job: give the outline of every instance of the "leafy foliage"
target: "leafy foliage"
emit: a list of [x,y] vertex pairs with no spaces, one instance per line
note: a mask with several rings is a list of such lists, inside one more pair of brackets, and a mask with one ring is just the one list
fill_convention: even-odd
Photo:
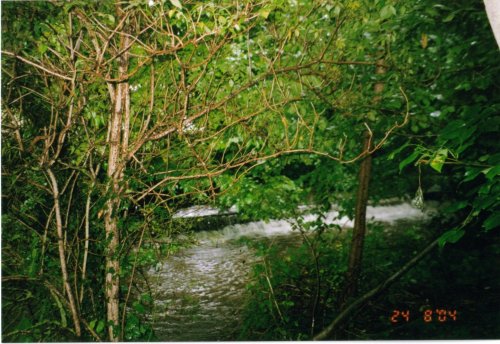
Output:
[[[6,341],[100,340],[104,339],[151,340],[154,334],[145,322],[150,303],[146,296],[132,301],[137,271],[188,244],[191,224],[171,220],[177,210],[191,205],[214,204],[226,209],[236,205],[243,220],[282,218],[294,215],[298,206],[308,202],[321,205],[322,211],[339,204],[342,213],[352,217],[357,170],[351,163],[362,157],[361,133],[368,129],[375,145],[371,200],[411,197],[417,190],[419,204],[431,197],[450,203],[437,230],[442,248],[447,243],[460,243],[471,234],[492,235],[500,224],[498,131],[500,103],[498,54],[480,1],[439,2],[424,0],[411,2],[371,0],[347,1],[251,1],[247,2],[159,1],[91,2],[78,0],[69,2],[8,2],[2,5],[2,337]],[[311,318],[329,319],[323,312],[336,304],[327,294],[340,288],[343,255],[331,232],[320,223],[298,225],[303,230],[314,229],[316,239],[282,254],[261,246],[267,263],[256,267],[255,301],[250,307],[255,328],[247,328],[249,336],[264,330],[268,339],[309,339]],[[121,278],[117,294],[121,319],[107,315],[108,289],[114,278]],[[299,285],[300,280],[307,281],[303,296],[285,285]],[[327,287],[310,287],[319,275]],[[384,93],[375,95],[373,84],[384,84]],[[266,284],[275,290],[260,294]],[[115,109],[123,99],[123,114]],[[112,132],[120,139],[118,143],[110,139]],[[121,123],[111,120],[121,113]],[[385,74],[375,73],[383,65]],[[117,263],[112,269],[104,261]],[[155,246],[160,237],[167,241]],[[310,298],[319,289],[319,297]]]
[[[420,33],[426,40],[417,45],[401,49],[396,41],[394,58],[399,67],[407,70],[404,80],[412,83],[411,96],[414,100],[414,116],[406,144],[414,150],[400,164],[400,169],[411,163],[421,166],[429,166],[442,176],[435,176],[428,168],[422,167],[423,184],[428,177],[438,183],[447,183],[448,197],[456,200],[460,206],[452,205],[448,211],[455,212],[462,223],[457,228],[443,235],[443,241],[455,242],[463,231],[459,228],[490,230],[500,224],[494,219],[499,210],[498,195],[498,164],[496,132],[500,129],[498,115],[500,103],[498,87],[493,80],[499,74],[497,50],[480,1],[472,3],[436,4],[431,6],[423,0],[420,5],[421,11],[409,13],[402,27],[402,42]],[[475,27],[472,35],[464,35],[464,27]],[[432,90],[430,96],[426,89]],[[422,13],[415,17],[413,13]]]

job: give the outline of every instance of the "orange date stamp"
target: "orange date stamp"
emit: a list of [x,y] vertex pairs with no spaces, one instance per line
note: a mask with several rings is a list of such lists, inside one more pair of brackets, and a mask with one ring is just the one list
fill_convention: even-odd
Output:
[[414,313],[418,313],[416,316],[422,318],[425,323],[438,322],[444,322],[457,321],[457,309],[450,310],[446,309],[428,309],[422,312],[415,312],[414,311],[411,315],[410,310],[397,310],[395,309],[390,317],[390,322],[393,323],[405,322],[409,322],[411,318],[415,316]]

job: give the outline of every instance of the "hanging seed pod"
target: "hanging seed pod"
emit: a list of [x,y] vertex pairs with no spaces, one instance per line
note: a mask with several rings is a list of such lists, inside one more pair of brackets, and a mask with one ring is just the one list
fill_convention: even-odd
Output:
[[424,201],[422,188],[419,186],[417,190],[414,198],[412,201],[412,205],[421,210],[424,208]]

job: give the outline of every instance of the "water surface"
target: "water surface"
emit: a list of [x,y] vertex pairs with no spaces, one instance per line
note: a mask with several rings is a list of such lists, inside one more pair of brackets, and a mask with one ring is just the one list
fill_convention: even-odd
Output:
[[[294,232],[289,221],[281,220],[266,222],[260,221],[244,224],[231,225],[216,231],[203,231],[195,234],[199,244],[169,257],[146,273],[153,293],[154,313],[149,317],[158,339],[162,341],[216,341],[237,339],[241,311],[246,298],[245,287],[250,280],[250,273],[252,266],[258,259],[252,249],[241,243],[238,239],[244,236],[252,240],[273,240],[281,244],[289,245],[300,240],[298,233]],[[429,216],[429,212],[425,213],[407,203],[397,205],[368,207],[367,212],[368,219],[385,223],[389,227],[394,227],[399,221],[406,223],[424,222]],[[352,227],[352,221],[346,218],[338,218],[338,212],[333,210],[326,215],[326,223],[336,223],[344,227]],[[305,220],[314,220],[314,215],[306,215]],[[193,211],[185,213],[193,217]]]

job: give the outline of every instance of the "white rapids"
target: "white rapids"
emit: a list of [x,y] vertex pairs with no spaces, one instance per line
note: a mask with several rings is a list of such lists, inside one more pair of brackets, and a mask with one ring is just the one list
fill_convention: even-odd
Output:
[[[258,221],[242,224],[229,225],[218,231],[204,231],[197,233],[197,239],[203,242],[218,240],[218,242],[229,240],[237,239],[243,236],[262,236],[285,235],[293,231],[292,226],[292,220],[272,220],[270,221]],[[382,222],[391,225],[400,220],[413,221],[426,221],[432,216],[435,210],[431,209],[424,211],[414,207],[409,203],[403,203],[394,205],[370,206],[367,207],[367,220],[373,222]],[[339,218],[339,212],[333,209],[325,214],[324,222],[327,224],[336,224],[344,228],[353,228],[354,221],[345,216]],[[190,217],[195,212],[200,216],[219,214],[216,208],[190,208],[190,211],[182,214],[189,214]],[[316,220],[317,216],[309,214],[303,217],[307,222]]]

